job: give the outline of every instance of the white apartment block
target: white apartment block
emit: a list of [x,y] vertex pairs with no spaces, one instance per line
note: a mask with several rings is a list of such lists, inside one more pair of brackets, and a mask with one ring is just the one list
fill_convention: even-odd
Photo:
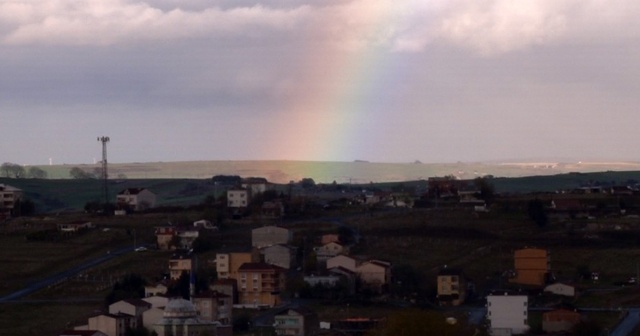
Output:
[[489,323],[489,327],[490,335],[497,336],[503,336],[524,334],[529,331],[528,318],[528,299],[527,295],[517,294],[512,294],[505,292],[491,294],[487,296],[487,319]]

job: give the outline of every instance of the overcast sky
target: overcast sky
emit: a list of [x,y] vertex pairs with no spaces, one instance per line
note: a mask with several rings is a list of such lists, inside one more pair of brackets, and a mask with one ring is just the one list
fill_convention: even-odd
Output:
[[109,136],[109,162],[137,162],[200,160],[267,160],[274,159],[327,161],[426,162],[555,159],[640,161],[640,1],[536,0],[387,0],[293,0],[257,1],[231,0],[0,0],[0,161],[27,164],[91,163],[102,155],[97,136]]

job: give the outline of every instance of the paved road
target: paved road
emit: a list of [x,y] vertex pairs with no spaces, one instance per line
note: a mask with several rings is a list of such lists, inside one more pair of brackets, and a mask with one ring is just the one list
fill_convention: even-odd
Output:
[[132,245],[127,247],[123,248],[77,266],[71,269],[51,276],[45,279],[39,280],[18,291],[3,297],[0,297],[0,303],[4,303],[17,300],[39,290],[47,287],[65,279],[76,275],[88,269],[103,263],[117,257],[118,256],[133,251]]

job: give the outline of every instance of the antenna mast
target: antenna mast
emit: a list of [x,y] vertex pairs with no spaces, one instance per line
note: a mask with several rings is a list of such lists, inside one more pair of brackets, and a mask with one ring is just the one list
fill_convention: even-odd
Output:
[[96,139],[102,143],[102,170],[103,188],[105,203],[105,207],[109,203],[108,188],[108,182],[107,159],[107,144],[110,140],[109,136],[103,136]]

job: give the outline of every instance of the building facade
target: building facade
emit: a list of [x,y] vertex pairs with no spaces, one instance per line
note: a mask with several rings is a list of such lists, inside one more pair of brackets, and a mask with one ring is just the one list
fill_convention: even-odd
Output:
[[239,303],[243,305],[256,306],[265,306],[272,307],[280,304],[280,292],[284,290],[285,286],[285,269],[280,267],[263,263],[246,263],[241,266],[238,271],[239,275],[238,283]]
[[513,335],[524,334],[529,331],[528,318],[528,297],[525,295],[504,292],[502,293],[497,293],[487,296],[487,320],[489,324],[489,328],[490,334],[495,336],[502,335]]

